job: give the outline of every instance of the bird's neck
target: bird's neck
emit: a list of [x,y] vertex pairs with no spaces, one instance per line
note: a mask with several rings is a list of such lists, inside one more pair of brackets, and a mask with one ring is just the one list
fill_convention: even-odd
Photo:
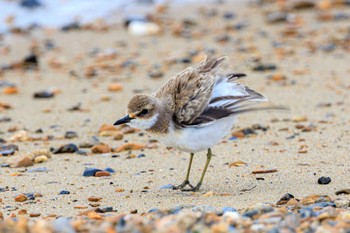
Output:
[[161,104],[158,106],[159,112],[158,118],[155,124],[150,128],[146,130],[148,132],[152,134],[164,134],[168,132],[170,124],[172,117],[172,113],[169,108],[168,110],[168,105],[166,104]]

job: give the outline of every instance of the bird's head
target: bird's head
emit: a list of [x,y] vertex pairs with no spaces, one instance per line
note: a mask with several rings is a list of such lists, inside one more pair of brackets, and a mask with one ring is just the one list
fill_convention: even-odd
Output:
[[158,118],[158,108],[157,99],[150,95],[142,94],[138,94],[133,97],[130,101],[127,108],[127,115],[114,123],[114,125],[127,124],[134,128],[137,128],[145,130],[151,128],[156,122]]

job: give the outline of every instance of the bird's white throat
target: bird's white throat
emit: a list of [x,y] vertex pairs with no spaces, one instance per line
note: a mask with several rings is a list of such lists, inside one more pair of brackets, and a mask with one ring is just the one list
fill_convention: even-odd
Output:
[[158,113],[151,117],[152,118],[144,119],[136,118],[132,120],[128,123],[127,124],[132,127],[135,128],[146,130],[149,129],[157,122],[159,114]]

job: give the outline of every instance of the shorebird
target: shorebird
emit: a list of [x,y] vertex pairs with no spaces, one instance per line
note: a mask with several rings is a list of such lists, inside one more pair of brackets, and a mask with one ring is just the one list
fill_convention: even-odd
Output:
[[[185,180],[179,185],[173,188],[185,191],[198,191],[201,186],[212,155],[211,147],[220,142],[230,131],[233,126],[235,117],[239,114],[251,111],[265,109],[269,109],[269,107],[261,108],[252,108],[251,104],[255,102],[268,101],[264,96],[246,86],[236,82],[236,80],[247,75],[240,73],[231,73],[226,75],[219,73],[219,69],[226,58],[223,57],[219,58],[207,58],[197,65],[186,69],[170,79],[158,90],[152,94],[138,94],[133,97],[128,104],[127,109],[127,115],[114,123],[114,125],[127,124],[132,127],[144,130],[153,137],[168,146],[190,153],[190,158]],[[190,172],[193,159],[195,152],[207,150],[207,159],[199,181],[195,187],[189,181]]]

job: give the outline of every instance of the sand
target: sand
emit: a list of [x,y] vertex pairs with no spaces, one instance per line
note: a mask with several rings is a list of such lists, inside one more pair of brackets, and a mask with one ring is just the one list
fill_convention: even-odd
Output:
[[[100,137],[98,131],[102,124],[110,124],[124,116],[128,100],[135,94],[135,90],[150,92],[157,90],[166,80],[187,67],[196,63],[166,65],[169,60],[187,58],[189,52],[198,51],[204,55],[209,50],[215,50],[215,54],[227,56],[229,61],[223,68],[223,73],[237,72],[246,73],[248,77],[240,81],[270,98],[270,104],[287,106],[290,111],[275,111],[257,112],[240,116],[232,131],[258,124],[269,127],[266,133],[258,129],[255,136],[229,140],[230,135],[213,149],[214,155],[200,192],[196,193],[159,189],[166,184],[180,184],[185,176],[189,155],[157,144],[157,149],[116,153],[94,154],[87,148],[88,155],[68,154],[54,154],[47,162],[26,168],[0,168],[0,187],[15,187],[15,191],[1,192],[0,209],[6,217],[22,209],[45,216],[52,214],[59,216],[76,217],[82,210],[73,207],[81,206],[90,208],[88,198],[92,196],[101,197],[100,206],[111,206],[120,213],[135,210],[145,212],[152,208],[171,208],[181,205],[209,205],[219,208],[226,206],[242,209],[254,204],[264,202],[276,202],[287,192],[299,198],[312,194],[322,194],[336,198],[335,191],[349,187],[349,148],[350,134],[349,67],[350,51],[348,47],[337,44],[349,31],[349,20],[324,22],[317,19],[318,10],[314,9],[296,12],[302,21],[298,30],[299,36],[286,36],[282,33],[287,24],[267,24],[262,8],[249,6],[245,2],[233,4],[228,1],[222,5],[209,4],[204,6],[196,5],[172,7],[163,16],[164,32],[159,35],[138,37],[130,35],[120,23],[111,27],[108,31],[84,30],[65,32],[58,30],[37,30],[27,35],[4,35],[0,55],[0,64],[9,64],[23,59],[29,52],[33,40],[37,41],[41,52],[39,56],[40,64],[38,71],[4,71],[0,79],[15,83],[20,91],[16,95],[0,94],[0,100],[11,105],[11,109],[0,112],[0,116],[11,117],[11,122],[0,122],[0,137],[7,141],[17,132],[9,132],[9,129],[24,130],[39,137],[53,135],[55,139],[18,142],[12,142],[20,147],[15,156],[43,148],[56,148],[63,144],[89,141],[94,137],[114,148],[127,141],[147,144],[151,137],[137,133],[126,134],[121,142],[109,137]],[[84,77],[86,67],[96,65],[95,59],[87,54],[95,48],[103,50],[115,49],[117,56],[104,62],[114,67],[130,59],[140,64],[135,69],[119,68],[115,71],[99,71],[95,77]],[[197,23],[189,29],[197,34],[191,39],[174,36],[171,31],[175,22],[180,22],[185,18],[189,18]],[[85,167],[105,168],[110,166],[117,172],[109,177],[82,177]],[[205,161],[205,152],[195,154],[190,181],[197,183]],[[276,71],[256,72],[251,69],[253,58],[260,58],[262,62],[277,65]],[[51,99],[33,99],[33,92],[53,87],[61,91]],[[38,191],[43,196],[33,201],[20,203],[13,200],[16,194]],[[156,64],[160,64],[165,77],[153,79],[148,76],[148,71]],[[205,10],[216,9],[219,15],[208,19],[199,13],[199,9]],[[123,88],[120,92],[108,92],[108,84],[119,82]],[[44,39],[52,39],[57,49],[48,51],[44,48]],[[251,173],[257,169],[277,169],[277,172],[257,175]],[[44,166],[50,171],[42,173],[30,173],[25,170]],[[322,176],[328,176],[333,180],[327,185],[318,185],[317,180]],[[268,77],[275,74],[282,74],[287,79],[280,81],[270,81]],[[78,138],[64,139],[65,131],[76,131]],[[337,47],[328,53],[321,46],[334,42]],[[224,12],[232,12],[237,16],[233,19],[224,20],[222,16]],[[62,63],[62,68],[53,68],[49,65],[54,58]],[[70,112],[66,110],[79,103],[84,111]],[[241,30],[228,30],[224,28],[239,24],[247,25]],[[217,36],[228,35],[230,41],[218,43]],[[128,154],[146,154],[143,158],[127,159]],[[230,167],[231,162],[244,161],[246,166]],[[302,132],[297,125],[310,126],[311,132]],[[334,9],[350,14],[350,7]],[[57,195],[62,190],[70,190],[70,195]],[[7,163],[8,156],[2,156],[0,164]],[[303,116],[306,121],[296,122],[292,120]],[[273,48],[273,42],[281,44],[281,49]],[[112,154],[119,154],[119,158],[111,158]],[[42,128],[43,134],[33,133]],[[4,47],[9,47],[10,51],[6,54]],[[77,75],[73,76],[68,73],[73,70]],[[286,138],[295,134],[293,139]],[[124,192],[115,192],[122,188]]]

